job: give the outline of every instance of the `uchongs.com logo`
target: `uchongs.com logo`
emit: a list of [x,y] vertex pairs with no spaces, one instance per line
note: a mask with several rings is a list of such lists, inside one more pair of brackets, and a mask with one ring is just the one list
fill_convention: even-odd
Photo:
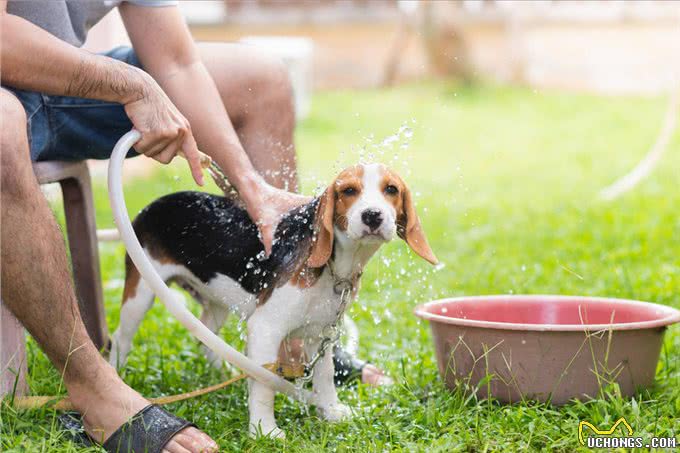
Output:
[[[599,448],[605,449],[622,448],[656,448],[673,449],[677,447],[677,439],[674,437],[653,437],[633,436],[634,431],[631,426],[625,418],[621,417],[610,427],[606,429],[602,429],[598,428],[589,421],[580,421],[578,428],[578,438],[581,445],[594,449]],[[592,432],[587,438],[583,430],[587,427]]]

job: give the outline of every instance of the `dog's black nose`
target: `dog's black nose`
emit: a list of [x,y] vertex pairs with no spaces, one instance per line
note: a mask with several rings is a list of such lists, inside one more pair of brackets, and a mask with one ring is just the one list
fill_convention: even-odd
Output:
[[369,227],[372,231],[377,229],[381,224],[383,220],[381,212],[377,210],[372,209],[368,209],[363,211],[361,216],[363,223]]

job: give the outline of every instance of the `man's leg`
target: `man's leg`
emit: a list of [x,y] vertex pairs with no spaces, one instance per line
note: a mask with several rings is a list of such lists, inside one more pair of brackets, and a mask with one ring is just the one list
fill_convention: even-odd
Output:
[[295,118],[292,91],[287,71],[283,64],[272,58],[264,56],[250,47],[236,44],[220,43],[200,43],[199,50],[203,61],[214,80],[237,133],[246,152],[257,171],[264,175],[265,179],[274,186],[296,192],[298,188],[295,147],[293,141]]
[[[0,88],[0,115],[3,124],[0,130],[1,214],[1,291],[3,301],[31,334],[63,376],[65,385],[75,406],[83,415],[87,431],[98,441],[103,441],[134,414],[150,403],[125,384],[102,357],[90,339],[81,320],[68,266],[63,237],[33,174],[29,153],[25,112],[20,102],[8,91]],[[214,444],[206,435],[192,427],[176,435],[166,448],[169,452],[196,451]]]

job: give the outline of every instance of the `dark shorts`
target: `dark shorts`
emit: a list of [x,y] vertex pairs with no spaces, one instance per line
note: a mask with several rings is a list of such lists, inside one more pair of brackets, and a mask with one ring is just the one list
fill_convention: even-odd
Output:
[[[118,139],[133,127],[121,104],[64,96],[54,96],[4,87],[13,93],[23,105],[27,116],[27,127],[32,161],[57,160],[108,159]],[[140,63],[132,49],[128,47],[119,47],[103,55],[140,67]],[[133,150],[129,156],[138,155]]]

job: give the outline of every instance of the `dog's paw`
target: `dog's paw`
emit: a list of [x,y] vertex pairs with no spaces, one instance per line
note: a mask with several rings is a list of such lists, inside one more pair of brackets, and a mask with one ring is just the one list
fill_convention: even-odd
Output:
[[347,406],[341,403],[336,403],[325,407],[317,408],[320,410],[322,418],[328,421],[333,422],[339,422],[351,418],[352,414],[351,409]]
[[263,437],[268,437],[274,439],[285,439],[285,432],[275,425],[266,427],[261,425],[257,426],[250,424],[250,435],[252,438]]
[[280,427],[275,427],[264,436],[274,439],[285,439],[286,436],[284,431],[279,428]]

